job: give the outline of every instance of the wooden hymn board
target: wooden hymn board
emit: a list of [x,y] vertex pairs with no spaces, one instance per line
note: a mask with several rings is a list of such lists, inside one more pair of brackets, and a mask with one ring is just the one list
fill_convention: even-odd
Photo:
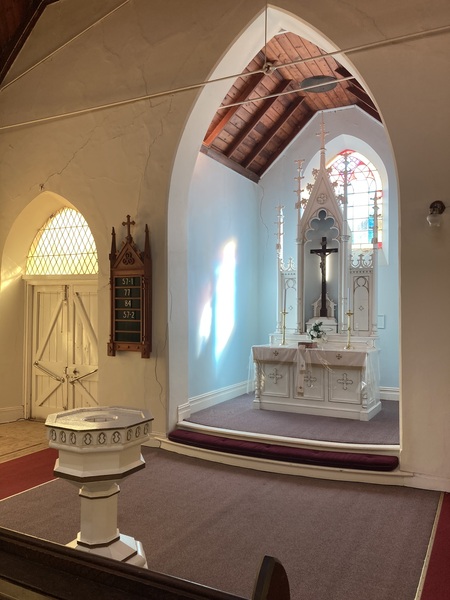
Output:
[[149,358],[151,351],[151,336],[152,276],[151,257],[148,225],[145,226],[145,240],[144,251],[140,252],[133,240],[130,229],[135,222],[130,220],[130,215],[127,215],[127,220],[122,223],[127,229],[127,236],[120,251],[116,251],[116,235],[113,227],[112,232],[112,242],[110,256],[111,320],[111,327],[110,340],[108,344],[108,356],[115,356],[117,351],[129,351],[140,352],[142,358]]

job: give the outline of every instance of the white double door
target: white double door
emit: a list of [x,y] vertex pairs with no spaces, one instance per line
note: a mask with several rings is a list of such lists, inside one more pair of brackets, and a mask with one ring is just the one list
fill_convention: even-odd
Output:
[[97,406],[98,358],[97,319],[98,315],[97,294],[97,286],[78,284],[60,285],[35,285],[32,292],[31,325],[31,381],[30,386],[31,404],[31,418],[44,419],[50,414],[76,408]]

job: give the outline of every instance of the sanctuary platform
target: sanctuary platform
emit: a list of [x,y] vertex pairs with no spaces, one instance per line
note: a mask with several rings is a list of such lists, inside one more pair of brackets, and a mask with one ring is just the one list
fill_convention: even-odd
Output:
[[270,344],[251,347],[255,369],[255,394],[254,407],[258,409],[271,410],[354,419],[368,421],[381,410],[379,382],[378,349],[361,344],[346,349],[343,343],[328,343],[319,348],[307,348],[303,343],[293,343],[285,345]]

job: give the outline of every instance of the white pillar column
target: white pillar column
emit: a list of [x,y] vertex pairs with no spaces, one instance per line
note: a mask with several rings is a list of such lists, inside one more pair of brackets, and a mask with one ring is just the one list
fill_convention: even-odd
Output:
[[371,304],[372,308],[371,313],[371,329],[370,336],[378,336],[378,251],[379,253],[378,244],[378,209],[377,198],[375,195],[374,202],[374,225],[372,245],[373,246],[372,257],[372,269]]
[[281,312],[284,306],[285,286],[283,271],[283,247],[284,225],[283,205],[277,205],[277,219],[276,223],[277,227],[276,260],[277,275],[276,318],[276,332],[281,334],[282,324],[282,317]]
[[341,290],[341,300],[339,308],[339,331],[342,332],[347,326],[347,313],[350,309],[351,304],[350,279],[351,242],[351,237],[348,225],[348,179],[347,175],[348,171],[348,156],[345,155],[343,202],[343,230],[341,233],[341,241],[342,245],[341,256],[341,276],[340,280]]
[[295,178],[297,182],[297,188],[295,191],[297,195],[297,200],[295,206],[297,213],[297,231],[296,242],[297,254],[296,261],[297,265],[296,270],[296,293],[297,299],[296,308],[297,312],[296,325],[296,334],[304,333],[304,241],[301,226],[301,217],[306,203],[302,198],[302,191],[301,183],[303,178],[302,167],[305,159],[295,161],[297,164],[298,176]]

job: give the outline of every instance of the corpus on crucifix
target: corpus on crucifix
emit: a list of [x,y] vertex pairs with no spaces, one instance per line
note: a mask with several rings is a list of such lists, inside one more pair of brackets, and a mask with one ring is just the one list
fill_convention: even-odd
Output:
[[326,275],[326,258],[329,254],[338,252],[337,248],[327,248],[327,239],[324,235],[321,240],[321,249],[311,249],[309,253],[320,256],[320,267],[322,276],[321,293],[321,302],[320,317],[327,317],[326,296],[327,292]]

